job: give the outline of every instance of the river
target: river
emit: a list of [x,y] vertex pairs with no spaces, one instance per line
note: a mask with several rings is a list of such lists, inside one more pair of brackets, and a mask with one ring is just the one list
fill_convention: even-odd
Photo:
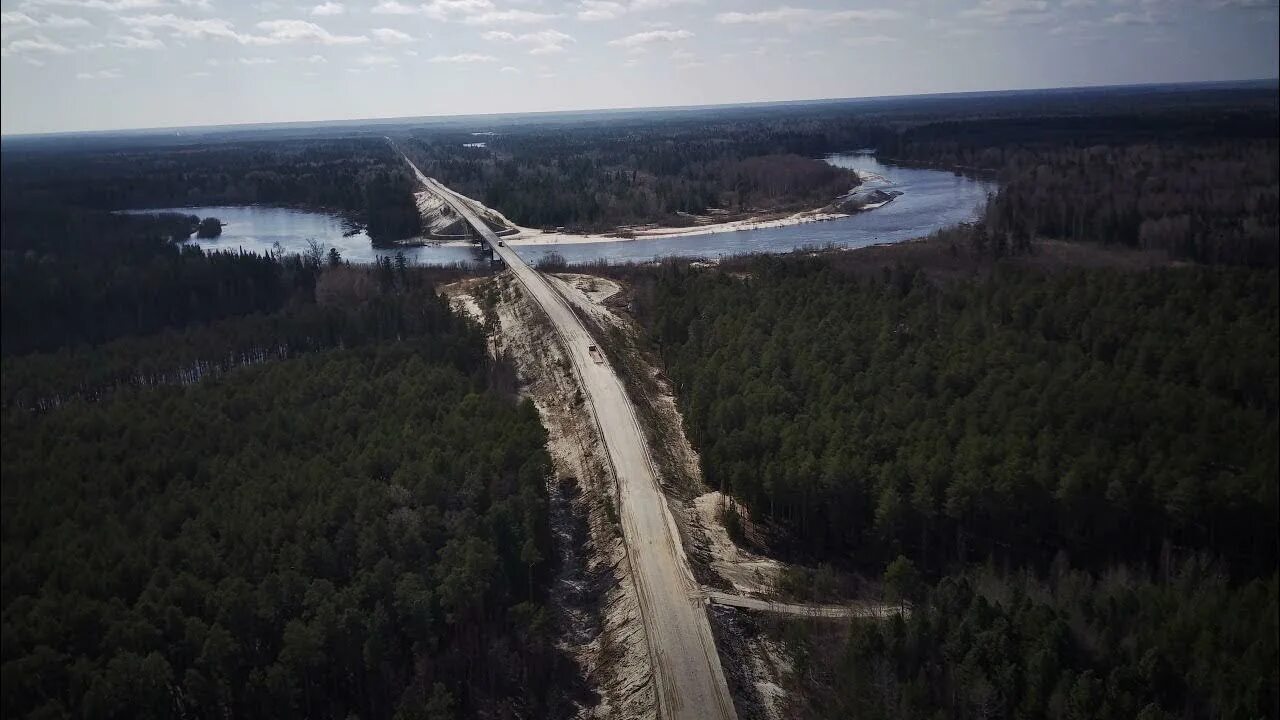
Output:
[[[898,167],[879,163],[872,154],[835,154],[826,159],[833,164],[877,176],[862,187],[901,191],[901,195],[884,206],[840,219],[780,227],[711,233],[686,237],[556,245],[517,246],[512,248],[532,263],[551,251],[561,254],[569,263],[645,261],[675,255],[709,258],[755,252],[784,252],[803,247],[830,246],[849,248],[902,241],[927,235],[935,230],[975,219],[994,184],[935,170]],[[288,254],[305,251],[308,239],[314,239],[325,248],[335,247],[346,261],[369,262],[378,256],[392,256],[400,251],[417,264],[445,264],[473,262],[479,255],[469,247],[427,246],[397,249],[374,248],[365,232],[343,235],[347,228],[341,218],[328,214],[284,208],[248,206],[224,207],[174,208],[131,212],[175,212],[216,217],[224,222],[223,234],[215,240],[195,239],[191,241],[209,250],[271,251],[277,242]]]

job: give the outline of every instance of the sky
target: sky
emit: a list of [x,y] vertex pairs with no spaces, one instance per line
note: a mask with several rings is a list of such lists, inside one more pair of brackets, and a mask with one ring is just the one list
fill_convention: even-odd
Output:
[[0,131],[5,134],[244,123],[680,105],[1138,83],[1275,78],[1280,72],[1277,0],[872,0],[853,2],[737,0],[89,0],[0,0],[3,24],[0,42]]

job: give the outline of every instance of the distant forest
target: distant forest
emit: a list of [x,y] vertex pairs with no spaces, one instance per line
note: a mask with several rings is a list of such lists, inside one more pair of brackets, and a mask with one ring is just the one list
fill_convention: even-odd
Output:
[[728,123],[710,126],[663,123],[639,127],[607,125],[563,131],[532,128],[497,137],[486,137],[487,148],[466,148],[467,136],[424,134],[408,147],[425,173],[501,212],[518,224],[535,227],[565,226],[578,231],[601,232],[620,226],[658,222],[683,226],[713,208],[729,213],[795,211],[824,206],[858,185],[855,173],[797,153],[778,142],[778,130],[753,124]]
[[419,188],[402,159],[384,138],[335,138],[323,139],[229,142],[159,147],[149,146],[88,150],[53,148],[4,152],[0,192],[6,210],[68,209],[101,211],[231,204],[285,205],[338,212],[365,226],[374,241],[391,241],[419,235],[419,217],[413,195]]
[[481,328],[453,313],[431,284],[450,273],[386,261],[361,269],[318,257],[208,253],[170,243],[168,219],[80,212],[18,213],[5,204],[3,264],[3,405],[0,409],[3,486],[2,650],[3,716],[126,718],[195,717],[455,718],[559,716],[578,684],[576,667],[556,647],[557,629],[545,603],[553,549],[548,527],[546,438],[533,406],[510,395],[510,371],[488,360]]
[[594,232],[646,222],[688,224],[688,214],[760,212],[820,208],[851,188],[855,180],[820,161],[827,154],[872,147],[883,160],[999,177],[1004,189],[991,210],[990,225],[997,242],[1014,244],[1029,236],[1052,236],[1166,249],[1176,256],[1203,261],[1274,264],[1280,183],[1276,166],[1278,106],[1275,88],[1164,88],[1138,91],[1122,89],[888,99],[669,112],[655,117],[600,117],[571,126],[550,122],[496,125],[492,135],[424,128],[403,130],[413,139],[405,145],[426,173],[499,210],[518,223],[535,227],[562,226]]

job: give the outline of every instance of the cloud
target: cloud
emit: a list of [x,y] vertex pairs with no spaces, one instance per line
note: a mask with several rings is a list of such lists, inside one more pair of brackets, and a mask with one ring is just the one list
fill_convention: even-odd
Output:
[[503,66],[500,70],[500,72],[508,74],[521,74],[522,72],[520,69],[512,66]]
[[26,13],[16,12],[4,12],[0,13],[0,27],[7,28],[36,27],[39,24]]
[[542,22],[559,17],[558,15],[524,10],[504,10],[502,11],[488,11],[473,15],[469,15],[462,18],[462,22],[475,25],[512,24],[529,24]]
[[0,54],[6,57],[12,54],[39,53],[66,54],[72,52],[69,48],[42,35],[36,35],[29,38],[25,38],[13,41],[3,47]]
[[113,35],[108,38],[110,40],[113,47],[125,49],[161,49],[166,46],[161,40],[148,34],[143,36],[135,35]]
[[345,7],[340,3],[328,1],[321,4],[316,5],[310,10],[310,15],[320,17],[342,15],[345,11]]
[[393,44],[401,44],[413,42],[414,38],[410,35],[401,31],[389,28],[375,28],[369,32],[377,42],[388,45]]
[[212,73],[205,71],[195,71],[186,73],[185,77],[190,78],[200,78],[211,77]]
[[529,54],[534,55],[543,55],[560,53],[565,50],[564,44],[575,42],[572,36],[553,29],[539,31],[521,34],[515,34],[503,31],[489,31],[482,33],[481,37],[486,40],[522,44],[530,46]]
[[883,35],[872,35],[868,36],[850,37],[844,40],[844,44],[851,46],[866,46],[888,44],[899,42],[899,38]]
[[627,2],[616,0],[579,0],[576,16],[579,20],[588,21],[598,21],[615,19],[627,13],[666,8],[676,5],[696,3],[700,0],[631,0]]
[[822,11],[783,5],[769,10],[753,12],[723,12],[716,15],[715,21],[722,24],[743,24],[780,25],[792,27],[809,26],[817,26],[836,23],[861,22],[874,22],[899,19],[904,16],[900,11],[884,8],[879,8],[833,11]]
[[83,18],[77,17],[66,17],[56,14],[52,14],[47,16],[41,21],[41,25],[45,27],[62,29],[67,28],[92,27],[91,23]]
[[783,6],[775,9],[748,13],[738,12],[726,12],[717,14],[714,18],[716,22],[723,24],[771,24],[790,23],[813,18],[818,13],[809,9]]
[[251,66],[255,66],[275,64],[277,62],[274,58],[264,57],[242,57],[237,60],[242,65]]
[[637,33],[609,41],[609,45],[635,50],[654,44],[686,39],[694,37],[693,33],[682,29],[677,30],[654,30]]
[[117,12],[155,8],[168,4],[168,0],[27,0],[27,5],[38,6],[57,6],[72,7],[113,12]]
[[448,56],[438,55],[431,58],[428,62],[437,63],[466,64],[495,62],[498,58],[488,55],[473,53],[464,53]]
[[175,37],[186,39],[226,39],[245,45],[266,46],[299,43],[314,43],[326,45],[350,45],[368,43],[368,37],[361,36],[336,35],[309,21],[284,19],[258,22],[255,27],[263,34],[239,33],[231,22],[218,18],[196,19],[167,15],[147,15],[121,18],[121,22],[134,28],[144,28],[148,30],[167,30]]
[[584,0],[579,5],[576,16],[579,20],[588,21],[600,21],[614,19],[627,12],[628,7],[622,3],[609,0]]
[[1116,13],[1104,19],[1103,22],[1110,25],[1141,26],[1149,26],[1165,24],[1165,20],[1150,10],[1144,10],[1138,13],[1125,11]]
[[393,66],[397,64],[396,58],[386,54],[370,54],[359,57],[356,61],[359,64],[365,66]]
[[372,13],[377,14],[400,15],[411,15],[421,12],[420,6],[414,6],[406,5],[395,0],[383,0],[371,9]]
[[982,0],[978,5],[961,12],[960,16],[980,18],[995,22],[1002,22],[1016,16],[1033,16],[1042,15],[1047,12],[1049,6],[1047,0]]
[[825,14],[822,18],[822,22],[874,22],[896,20],[903,18],[903,14],[896,10],[880,8],[876,9],[837,11]]
[[305,58],[301,58],[302,61],[312,64],[320,64],[327,63],[327,59],[323,56],[318,54],[314,54]]
[[81,80],[104,80],[117,79],[122,77],[118,69],[113,68],[95,71],[85,72],[80,72],[75,75],[76,79]]
[[405,15],[420,14],[439,21],[446,21],[477,16],[484,13],[496,11],[492,0],[434,0],[416,5],[403,3],[398,0],[382,0],[370,10],[376,14]]
[[313,23],[301,20],[272,20],[256,23],[256,28],[267,33],[265,36],[253,36],[248,44],[258,44],[265,45],[304,42],[313,42],[326,45],[345,45],[362,44],[368,42],[368,38],[360,35],[335,35]]
[[121,18],[121,22],[132,28],[144,28],[150,30],[167,30],[176,37],[187,39],[218,38],[244,42],[243,36],[235,31],[231,22],[219,18],[204,19],[183,18],[171,14],[161,15],[151,14]]

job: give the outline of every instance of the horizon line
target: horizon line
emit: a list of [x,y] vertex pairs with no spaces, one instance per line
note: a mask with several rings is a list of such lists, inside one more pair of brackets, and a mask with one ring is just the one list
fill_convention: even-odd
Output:
[[1055,91],[1153,88],[1187,86],[1280,84],[1280,76],[1276,77],[1187,81],[1126,83],[1101,85],[1036,86],[1032,87],[858,96],[797,98],[793,99],[749,100],[720,103],[670,105],[595,107],[550,110],[516,111],[420,115],[264,121],[218,124],[112,128],[10,133],[0,133],[0,140],[71,137],[95,135],[130,134],[142,135],[183,131],[228,131],[269,127],[284,129],[291,126],[353,125],[396,122],[460,120],[470,118],[505,118],[525,116],[568,115],[578,113],[599,113],[653,111],[671,111],[814,103],[828,103],[938,97],[946,97]]

